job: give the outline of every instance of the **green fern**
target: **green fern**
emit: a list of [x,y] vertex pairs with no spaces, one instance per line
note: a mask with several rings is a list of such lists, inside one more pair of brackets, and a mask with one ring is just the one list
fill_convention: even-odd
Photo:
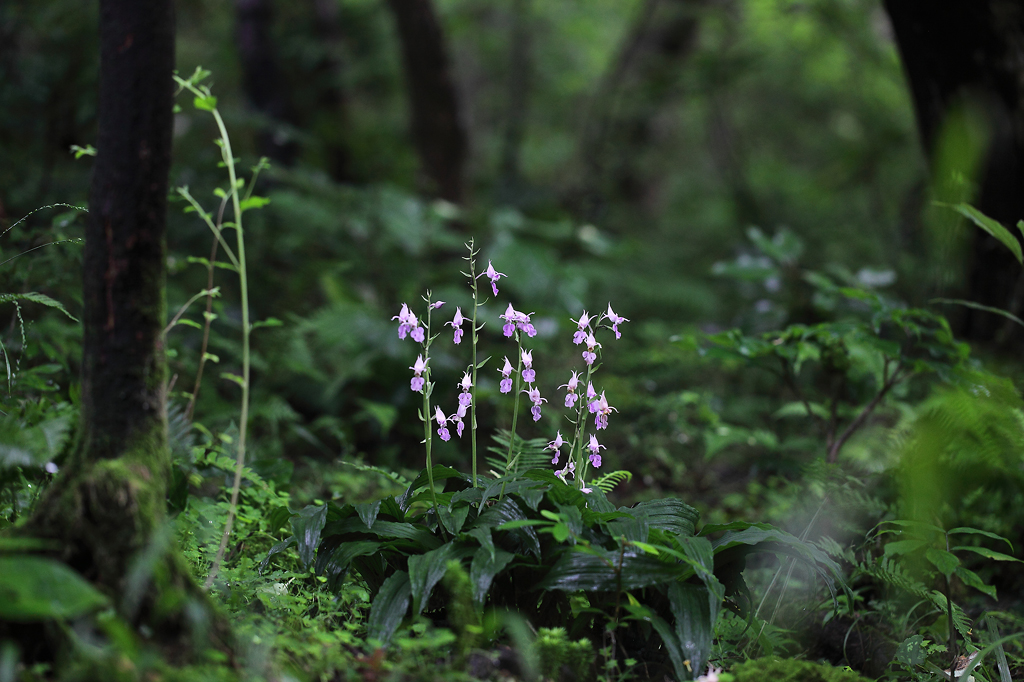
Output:
[[610,492],[614,487],[620,483],[629,481],[633,478],[631,472],[623,470],[617,470],[606,474],[595,480],[590,483],[591,486],[599,489],[606,494]]
[[506,464],[506,457],[509,451],[509,444],[512,434],[507,430],[501,430],[497,431],[492,437],[496,444],[488,447],[488,451],[497,456],[488,456],[486,460],[492,474],[498,477],[511,473],[533,469],[550,467],[551,453],[546,449],[547,443],[543,438],[524,439],[516,435],[511,459]]

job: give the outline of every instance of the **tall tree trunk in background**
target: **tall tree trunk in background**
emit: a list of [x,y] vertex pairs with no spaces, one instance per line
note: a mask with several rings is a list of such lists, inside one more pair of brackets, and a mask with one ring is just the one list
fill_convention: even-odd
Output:
[[511,29],[509,37],[509,56],[505,129],[502,141],[498,186],[499,200],[505,203],[520,204],[525,190],[521,169],[521,151],[525,133],[532,66],[531,59],[531,43],[530,0],[513,0],[512,8]]
[[[1012,228],[1024,215],[1024,6],[1017,0],[940,0],[929,3],[917,3],[906,0],[885,0],[914,102],[921,138],[930,161],[936,166],[939,142],[949,114],[961,106],[973,107],[987,118],[989,141],[983,155],[978,181],[979,192],[972,202],[985,213]],[[1024,314],[1024,278],[1021,269],[1004,246],[979,230],[973,236],[973,250],[964,297],[976,302],[1009,310],[1019,316]],[[1006,341],[1012,328],[1002,317],[966,309],[959,331],[966,337],[980,342]],[[946,172],[962,169],[946,168]]]
[[[83,268],[84,328],[81,411],[78,439],[69,461],[46,493],[22,532],[57,541],[60,559],[102,589],[132,625],[145,625],[172,661],[191,656],[189,606],[208,607],[179,556],[169,548],[170,536],[165,521],[166,492],[170,466],[165,405],[166,373],[163,339],[165,319],[165,233],[172,122],[174,51],[174,20],[172,0],[100,0],[100,36],[101,48],[97,154],[91,184]],[[129,580],[130,566],[148,548],[154,555],[154,564],[141,583]]]
[[410,108],[412,137],[423,166],[423,172],[437,196],[452,202],[460,202],[464,195],[464,168],[468,150],[467,133],[464,125],[441,26],[434,10],[431,0],[389,0],[389,5],[394,16],[401,47]]
[[252,108],[267,119],[265,127],[257,136],[257,147],[260,154],[284,166],[293,166],[299,151],[299,146],[286,129],[296,123],[296,118],[286,86],[281,77],[276,50],[271,35],[273,16],[273,0],[235,0],[236,41],[242,68],[242,84],[247,100]]
[[315,65],[316,76],[321,83],[317,100],[318,113],[322,112],[331,118],[331,125],[326,128],[327,133],[321,132],[318,139],[326,147],[325,154],[329,175],[337,182],[354,182],[351,153],[348,141],[349,127],[349,98],[342,81],[344,70],[340,49],[342,38],[338,0],[310,0],[315,21],[314,32],[326,56]]
[[635,205],[642,203],[649,188],[651,178],[644,176],[642,152],[656,141],[656,117],[678,93],[676,85],[681,65],[696,47],[699,27],[698,11],[705,0],[647,0],[592,100],[591,110],[580,144],[580,154],[584,166],[582,184],[573,202],[584,217],[593,220],[602,214],[611,197],[620,198]]

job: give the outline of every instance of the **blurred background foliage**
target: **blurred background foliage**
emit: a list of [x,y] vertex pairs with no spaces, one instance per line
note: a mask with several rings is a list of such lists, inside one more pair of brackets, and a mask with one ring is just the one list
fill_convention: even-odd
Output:
[[[511,407],[497,400],[496,360],[515,351],[499,334],[504,305],[535,313],[538,376],[552,402],[578,360],[570,318],[612,305],[631,320],[619,341],[605,343],[600,387],[619,410],[604,438],[609,466],[635,475],[611,495],[622,503],[668,494],[680,495],[715,523],[752,517],[801,531],[836,481],[822,468],[828,430],[801,408],[798,386],[849,423],[882,384],[872,344],[834,332],[845,364],[816,349],[794,383],[735,354],[708,352],[727,328],[758,338],[792,325],[869,324],[877,309],[838,290],[851,287],[897,310],[918,307],[960,281],[964,254],[924,229],[931,182],[888,16],[875,0],[436,0],[433,7],[448,60],[466,152],[453,154],[458,186],[446,189],[423,161],[394,6],[372,0],[180,0],[177,4],[179,72],[207,67],[243,167],[271,157],[258,189],[271,203],[246,215],[253,319],[279,318],[284,324],[255,332],[251,468],[298,506],[319,498],[364,502],[392,489],[391,481],[359,467],[368,464],[407,473],[422,466],[416,395],[407,390],[414,350],[399,342],[390,318],[425,291],[466,310],[472,299],[460,273],[470,236],[506,278],[499,298],[486,306],[481,356],[494,358],[481,375],[481,434],[508,424]],[[75,159],[68,148],[94,142],[97,73],[96,2],[8,0],[0,5],[0,225],[4,229],[40,205],[86,202],[91,156]],[[945,445],[944,481],[961,477],[978,441],[986,444],[978,481],[1001,480],[997,495],[963,499],[958,520],[1020,540],[1020,486],[1018,394],[1000,383],[1003,400],[982,402],[956,435],[908,436],[918,417],[950,429],[944,414],[963,415],[970,382],[928,367],[894,388],[841,452],[848,494],[831,530],[865,520],[896,499],[898,486],[889,477],[904,446],[918,454],[929,437]],[[40,402],[74,411],[81,331],[56,309],[4,302],[2,337],[12,374],[4,390],[4,412],[27,428],[55,417]],[[215,377],[240,365],[237,283],[223,272],[209,349],[220,361],[208,374],[195,413],[207,439],[232,430],[238,387]],[[62,242],[1,264],[3,291],[44,293],[80,316],[80,245]],[[187,185],[211,211],[222,175],[212,122],[184,101],[175,119],[172,186]],[[189,259],[210,255],[210,231],[177,201],[170,209],[167,303],[171,314],[206,285],[206,269]],[[0,238],[0,262],[40,245],[81,236],[81,214],[63,207],[38,212]],[[172,401],[180,411],[192,389],[202,341],[201,329],[181,325],[168,332]],[[65,435],[20,469],[16,496],[2,502],[9,523],[31,502],[31,484],[47,480],[46,463],[60,465]],[[195,467],[188,428],[171,419],[182,490],[216,496]],[[444,342],[433,358],[441,404],[453,404],[466,356]],[[958,348],[932,305],[928,334],[947,369],[980,368]],[[457,443],[434,444],[439,462],[467,467]],[[523,436],[553,438],[555,426],[546,419]],[[1016,364],[993,358],[998,374],[1018,376]],[[979,420],[993,423],[989,431],[971,434]],[[184,317],[203,323],[199,304]],[[936,380],[951,386],[932,395]]]

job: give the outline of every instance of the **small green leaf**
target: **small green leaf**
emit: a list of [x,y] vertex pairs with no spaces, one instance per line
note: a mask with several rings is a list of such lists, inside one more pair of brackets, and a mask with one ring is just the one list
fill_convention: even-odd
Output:
[[266,318],[267,319],[253,323],[251,327],[252,330],[262,327],[278,327],[283,326],[284,323],[280,320],[273,317]]
[[220,359],[217,355],[207,352],[203,354],[203,359],[215,363],[219,363]]
[[270,203],[271,199],[259,196],[250,196],[240,202],[240,210],[244,212],[244,211],[252,209],[258,209]]
[[924,640],[923,636],[919,634],[905,639],[898,647],[896,653],[897,660],[906,668],[912,670],[925,661],[926,657],[923,644]]
[[244,379],[240,376],[230,373],[225,372],[221,374],[221,378],[229,380],[234,382],[241,387],[245,388],[245,383]]
[[487,547],[482,546],[475,552],[470,569],[470,579],[473,586],[473,598],[478,606],[483,606],[494,577],[501,571],[515,558],[514,554],[500,549],[488,551]]
[[193,103],[196,109],[213,112],[217,106],[217,98],[211,95],[206,96],[198,96],[194,98]]
[[181,318],[177,321],[176,325],[181,325],[191,327],[198,329],[204,328],[197,322],[187,318]]

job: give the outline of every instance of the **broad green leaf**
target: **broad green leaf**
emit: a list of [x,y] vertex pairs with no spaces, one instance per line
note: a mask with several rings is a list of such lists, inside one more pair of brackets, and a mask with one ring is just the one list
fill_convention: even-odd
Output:
[[451,556],[454,548],[453,543],[447,543],[436,549],[423,554],[409,557],[408,562],[409,576],[413,606],[413,615],[419,615],[428,601],[433,589],[445,574],[447,562]]
[[[440,465],[434,465],[432,469],[433,476],[435,483],[446,480],[450,478],[457,478],[464,481],[469,482],[471,477],[452,468]],[[409,488],[409,493],[414,492],[426,486],[429,481],[428,475],[425,468],[414,480]]]
[[896,653],[896,658],[903,666],[912,670],[925,661],[926,657],[923,644],[924,639],[922,635],[913,635],[902,642],[898,647]]
[[691,536],[695,534],[695,525],[699,519],[699,511],[676,498],[663,498],[639,503],[631,508],[620,507],[619,511],[632,514],[639,513],[646,515],[649,526],[681,536]]
[[381,500],[354,505],[356,512],[361,520],[368,528],[372,528],[379,512],[381,507]]
[[309,505],[300,511],[298,515],[291,519],[291,524],[297,547],[300,560],[304,568],[309,566],[312,561],[323,530],[325,526],[327,515],[327,504],[322,505]]
[[108,600],[78,574],[65,565],[47,558],[15,555],[0,557],[0,619],[18,622],[73,618],[93,611],[106,605]]
[[944,575],[949,577],[960,564],[959,559],[951,553],[941,549],[931,547],[926,550],[925,555],[926,559],[940,571]]
[[470,578],[473,588],[473,599],[478,606],[483,606],[494,577],[500,572],[515,558],[514,554],[499,549],[495,551],[485,546],[481,546],[475,553],[472,560],[470,570]]
[[[497,528],[508,522],[527,519],[525,515],[513,498],[507,496],[500,502],[493,505],[477,518],[475,525],[486,527]],[[516,528],[508,532],[508,538],[514,541],[517,546],[512,548],[518,553],[523,554],[530,551],[538,560],[541,555],[541,548],[538,536],[531,526]]]
[[394,522],[377,519],[372,528],[368,528],[359,517],[350,517],[343,520],[327,524],[324,530],[324,536],[330,535],[354,533],[371,533],[383,538],[398,538],[412,541],[424,550],[427,551],[437,548],[442,542],[421,525],[404,522]]
[[953,205],[945,204],[943,205],[959,213],[970,220],[977,226],[991,235],[1009,249],[1019,263],[1024,264],[1024,258],[1020,243],[1014,235],[1001,224],[967,203],[961,203]]
[[687,569],[688,565],[661,560],[657,557],[640,552],[631,547],[610,551],[595,549],[586,551],[578,547],[564,553],[538,585],[538,589],[573,591],[577,590],[607,592],[638,589],[656,584],[676,581]]
[[329,589],[334,589],[339,578],[355,558],[362,556],[368,556],[378,553],[383,545],[379,541],[360,541],[344,542],[329,554],[324,551],[325,545],[321,545],[317,558],[315,569],[317,574],[327,576]]
[[397,571],[385,580],[377,594],[373,599],[367,624],[367,638],[378,640],[385,644],[389,641],[404,617],[408,608],[411,596],[411,588],[409,576],[405,571]]

